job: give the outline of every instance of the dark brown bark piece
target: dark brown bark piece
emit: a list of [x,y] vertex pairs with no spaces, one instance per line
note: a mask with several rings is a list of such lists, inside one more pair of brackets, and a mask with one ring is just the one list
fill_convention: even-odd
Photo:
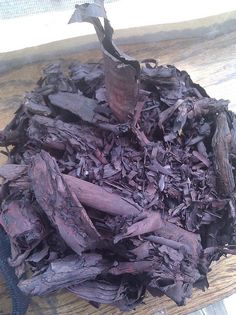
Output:
[[142,215],[142,219],[141,220],[126,228],[124,232],[115,236],[114,241],[116,243],[123,239],[148,233],[158,230],[163,224],[163,221],[159,212],[147,212],[147,214]]
[[[141,211],[141,207],[130,200],[122,198],[121,196],[114,192],[110,192],[102,187],[69,175],[61,174],[61,175],[68,186],[70,191],[74,193],[82,204],[104,212],[113,215],[129,216],[138,215]],[[8,164],[9,167],[1,166],[0,169],[0,174],[4,175],[8,180],[16,180],[10,183],[11,187],[21,187],[26,189],[26,187],[30,188],[29,178],[25,177],[20,179],[18,178],[22,172],[27,173],[28,167],[25,165]],[[7,172],[10,167],[9,177]],[[11,170],[14,170],[14,174],[12,174]]]
[[122,59],[121,61],[115,57],[111,54],[104,48],[103,53],[105,72],[105,81],[107,93],[107,98],[110,106],[113,112],[118,119],[122,122],[126,122],[133,113],[138,99],[138,93],[139,89],[138,82],[138,70],[129,63],[129,58],[116,49]]
[[16,112],[15,115],[12,120],[4,129],[4,130],[0,131],[0,146],[16,145],[17,144],[24,142],[26,139],[25,131],[26,131],[28,123],[28,118],[24,111],[24,107],[22,104]]
[[30,100],[27,100],[24,104],[25,109],[28,113],[32,114],[36,114],[44,116],[49,116],[53,113],[52,112],[49,107],[46,106],[41,104],[36,103]]
[[234,156],[235,159],[236,153],[236,119],[235,114],[232,113],[231,121],[232,123],[231,134],[232,138],[231,143],[231,151]]
[[96,243],[100,240],[100,236],[77,197],[70,189],[61,175],[58,167],[54,158],[44,151],[38,154],[31,160],[33,161],[29,170],[29,174],[36,199],[39,204],[47,215],[50,220],[57,228],[60,234],[65,241],[76,253],[80,254],[87,249],[94,247]]
[[72,286],[68,288],[70,291],[74,293],[80,297],[89,301],[93,301],[98,303],[107,304],[112,304],[117,301],[121,300],[123,297],[123,293],[124,289],[119,290],[121,285],[117,284],[113,284],[105,281],[101,281],[97,280],[99,281],[87,281],[78,285]]
[[179,107],[184,103],[184,100],[180,99],[174,104],[174,105],[168,108],[160,114],[158,124],[160,128],[163,128],[163,123],[173,115],[173,114],[178,108]]
[[98,275],[102,273],[108,268],[109,264],[103,260],[102,256],[97,254],[83,254],[82,258],[76,255],[72,256],[68,256],[63,259],[57,260],[51,263],[47,270],[43,273],[30,279],[25,280],[21,280],[18,285],[22,292],[28,295],[34,296],[35,295],[45,295],[55,291],[59,289],[65,288],[69,286],[75,285],[86,281],[95,279]]
[[102,147],[102,140],[98,137],[96,133],[86,126],[81,127],[80,125],[66,123],[60,120],[56,120],[48,117],[44,117],[36,115],[31,119],[27,133],[29,138],[34,142],[41,145],[46,148],[50,148],[60,150],[65,150],[71,148],[75,149],[75,150],[84,152],[94,150],[98,147]]
[[108,272],[113,275],[117,275],[116,276],[124,274],[139,274],[145,272],[147,272],[153,268],[156,263],[154,260],[147,261],[143,260],[145,261],[129,262],[120,262],[117,266],[110,268]]
[[165,245],[172,248],[177,250],[181,250],[183,252],[191,254],[191,249],[185,244],[181,242],[176,241],[162,237],[154,236],[155,235],[151,235],[144,238],[146,239],[157,244]]
[[227,110],[229,102],[230,101],[224,100],[218,100],[210,98],[206,98],[206,97],[193,102],[193,110],[189,111],[188,116],[188,118],[190,118],[208,115],[213,115],[219,112],[223,112],[223,111]]
[[[135,107],[138,100],[139,84],[139,78],[140,66],[138,61],[128,56],[118,49],[112,40],[113,30],[108,20],[107,20],[103,2],[98,5],[96,4],[89,4],[86,6],[82,5],[78,5],[74,13],[71,18],[69,23],[80,22],[89,22],[93,24],[99,40],[102,45],[105,74],[105,82],[108,102],[115,116],[122,122],[126,122],[128,119],[134,112]],[[98,18],[99,17],[104,17],[104,28]]]
[[148,212],[146,216],[145,216],[139,221],[126,228],[122,233],[115,236],[114,241],[116,243],[125,238],[128,238],[145,234],[152,232],[162,237],[161,241],[164,238],[171,241],[172,246],[177,244],[176,242],[182,242],[178,244],[179,248],[184,243],[184,248],[186,252],[192,256],[196,264],[198,260],[201,250],[201,246],[200,239],[199,235],[185,230],[167,221],[162,218],[159,212],[153,212]]
[[41,218],[37,213],[35,209],[35,205],[31,205],[30,199],[26,199],[26,196],[21,199],[17,200],[17,199],[9,202],[5,201],[2,205],[2,211],[0,215],[0,222],[4,229],[18,247],[19,249],[23,251],[34,248],[46,235],[46,230]]
[[68,175],[63,175],[63,179],[64,178],[71,191],[73,191],[82,204],[86,205],[109,214],[116,215],[129,216],[136,215],[140,213],[140,207],[130,203],[115,193],[111,193],[107,191],[102,187],[99,186]]
[[136,305],[142,301],[144,294],[145,289],[142,285],[137,282],[128,283],[125,279],[122,278],[121,281],[115,280],[113,281],[103,280],[87,281],[80,284],[67,288],[72,292],[79,296],[81,298],[101,304],[110,304],[118,307],[120,310],[125,311],[132,310]]
[[215,169],[217,176],[217,183],[218,193],[223,196],[230,197],[235,188],[235,182],[231,164],[230,163],[230,157],[231,143],[232,139],[230,131],[227,120],[226,113],[220,113],[216,119],[216,129],[214,135],[212,139],[212,147],[214,154],[214,161]]
[[95,123],[100,120],[103,122],[104,118],[95,112],[96,106],[97,108],[97,104],[96,100],[89,98],[86,97],[81,94],[77,94],[65,92],[59,92],[55,94],[49,95],[49,99],[51,103],[55,106],[60,108],[61,109],[68,111],[77,116],[84,121],[91,123]]
[[0,177],[2,177],[6,180],[9,181],[14,180],[21,176],[22,176],[27,172],[27,168],[25,165],[9,164],[5,164],[0,166]]
[[162,292],[164,293],[170,298],[175,301],[178,306],[182,306],[186,304],[186,298],[188,298],[191,296],[192,292],[192,286],[187,283],[182,282],[184,281],[179,280],[173,285],[167,286],[167,288],[163,288]]

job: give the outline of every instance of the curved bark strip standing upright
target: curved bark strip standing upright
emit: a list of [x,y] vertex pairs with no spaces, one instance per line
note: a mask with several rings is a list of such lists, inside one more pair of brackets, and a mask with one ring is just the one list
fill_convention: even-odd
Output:
[[[129,118],[130,115],[134,114],[135,107],[138,100],[139,88],[140,63],[137,60],[125,54],[120,50],[117,47],[112,41],[113,30],[108,19],[107,18],[104,6],[104,1],[100,0],[95,3],[88,3],[76,6],[76,9],[68,23],[81,22],[88,22],[93,24],[102,47],[104,63],[105,77],[105,83],[109,105],[117,119],[122,122],[126,122]],[[102,25],[98,17],[104,17],[104,28]]]

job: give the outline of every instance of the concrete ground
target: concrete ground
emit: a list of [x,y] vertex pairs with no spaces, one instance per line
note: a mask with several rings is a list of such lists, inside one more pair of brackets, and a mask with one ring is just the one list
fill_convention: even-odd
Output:
[[[0,52],[12,51],[73,37],[94,33],[93,27],[85,22],[78,26],[78,23],[67,25],[74,8],[74,4],[82,1],[71,0],[67,1],[63,0],[19,0],[0,0],[0,29],[5,31],[0,32]],[[200,0],[196,1],[190,0],[180,0],[176,1],[170,0],[147,0],[143,1],[131,0],[117,0],[105,5],[108,17],[110,19],[115,30],[152,25],[157,25],[169,23],[174,23],[212,16],[231,11],[236,10],[236,0],[219,1],[207,0]],[[18,16],[22,14],[27,14],[29,15]],[[93,2],[89,0],[86,2]]]

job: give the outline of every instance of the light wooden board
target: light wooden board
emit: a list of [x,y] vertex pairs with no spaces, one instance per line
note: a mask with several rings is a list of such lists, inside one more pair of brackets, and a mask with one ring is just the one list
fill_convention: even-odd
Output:
[[[148,57],[152,57],[157,59],[162,63],[174,63],[178,68],[187,70],[195,81],[206,87],[211,97],[232,99],[232,108],[236,108],[236,98],[235,87],[236,77],[235,73],[236,63],[236,32],[232,32],[209,40],[198,38],[168,41],[155,43],[128,45],[122,47],[127,53],[141,60]],[[162,314],[175,315],[184,315],[230,295],[236,291],[236,257],[224,258],[213,266],[213,270],[209,275],[210,288],[206,292],[194,291],[192,299],[188,301],[187,306],[182,307],[178,307],[166,297],[156,299],[149,297],[145,300],[145,304],[139,306],[136,310],[128,313],[134,315],[158,315]],[[34,86],[41,73],[41,69],[44,64],[42,61],[41,63],[31,64],[5,74],[0,77],[0,128],[3,128],[12,117],[14,111],[19,104],[25,91],[30,91]],[[119,315],[123,313],[115,309],[104,305],[98,311],[86,302],[79,299],[71,293],[63,291],[59,294],[52,295],[46,298],[34,298],[28,311],[28,315],[74,315],[78,314],[87,315]],[[71,60],[79,60],[82,62],[99,60],[102,56],[98,50],[94,50],[86,53],[74,54],[66,57],[56,58],[63,63],[65,69]],[[10,314],[10,301],[4,284],[0,279],[0,315],[6,315]],[[0,163],[4,162],[4,157],[0,154]]]
[[[184,315],[204,307],[232,294],[236,292],[236,256],[233,257],[223,258],[215,265],[209,275],[210,288],[204,292],[198,290],[194,290],[192,298],[188,302],[186,306],[181,307],[177,307],[174,302],[166,297],[158,298],[147,297],[145,300],[145,304],[141,305],[134,311],[128,312],[129,315]],[[75,315],[79,314],[84,315],[121,315],[123,313],[116,309],[108,306],[103,306],[97,310],[86,302],[78,298],[74,295],[64,291],[59,294],[50,295],[46,298],[34,298],[26,315]],[[4,284],[0,280],[0,314],[5,315],[10,315],[10,301]]]

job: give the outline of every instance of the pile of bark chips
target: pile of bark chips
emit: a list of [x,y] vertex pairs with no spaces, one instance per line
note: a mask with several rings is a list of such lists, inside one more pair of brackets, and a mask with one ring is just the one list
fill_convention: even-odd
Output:
[[[11,240],[11,257],[9,261],[19,279],[18,286],[27,295],[46,295],[64,288],[98,306],[103,303],[113,305],[124,311],[132,309],[142,302],[147,292],[156,297],[166,295],[180,305],[184,305],[195,287],[203,290],[208,287],[207,275],[211,264],[223,255],[235,253],[235,174],[236,152],[236,115],[227,109],[228,101],[210,98],[202,87],[194,83],[186,71],[180,71],[172,65],[160,66],[151,58],[140,63],[119,51],[112,41],[112,30],[101,2],[101,6],[87,5],[77,6],[70,22],[85,20],[94,23],[103,52],[103,62],[86,64],[72,63],[65,75],[58,64],[51,64],[44,68],[43,75],[32,92],[27,94],[12,120],[0,134],[0,143],[8,157],[8,163],[0,167],[0,175],[3,179],[0,196],[1,200],[0,223]],[[103,26],[98,16],[105,18]]]

